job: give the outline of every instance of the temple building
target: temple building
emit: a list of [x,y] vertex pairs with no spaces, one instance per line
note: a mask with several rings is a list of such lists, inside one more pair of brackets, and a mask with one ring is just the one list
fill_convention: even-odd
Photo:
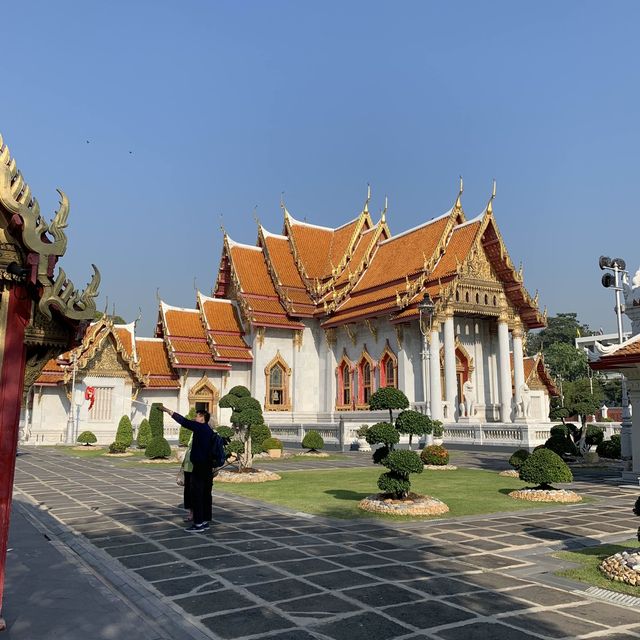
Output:
[[[530,296],[523,284],[522,269],[514,268],[493,215],[494,193],[479,216],[467,220],[461,201],[462,185],[451,210],[407,231],[392,236],[386,220],[386,206],[376,223],[369,212],[370,191],[359,216],[336,229],[298,221],[282,206],[284,216],[282,234],[272,233],[258,224],[256,246],[235,242],[225,233],[219,268],[210,297],[198,292],[194,309],[177,308],[161,301],[154,338],[136,337],[134,325],[118,326],[106,318],[93,325],[79,348],[51,361],[31,389],[28,416],[21,433],[24,441],[46,443],[65,442],[67,421],[72,414],[75,432],[91,429],[103,443],[112,441],[119,417],[129,414],[135,426],[157,400],[186,414],[190,407],[207,407],[219,424],[229,419],[216,403],[233,385],[244,384],[263,405],[266,419],[274,434],[286,441],[298,441],[306,429],[318,429],[328,443],[348,448],[360,424],[380,421],[384,416],[368,410],[369,397],[378,387],[391,386],[403,389],[413,407],[445,423],[445,441],[533,446],[545,441],[549,427],[549,396],[558,394],[540,356],[525,358],[523,342],[527,331],[545,326],[545,315],[538,310],[538,295]],[[90,411],[80,392],[89,386],[96,398]],[[71,407],[71,388],[75,381],[79,400]]]

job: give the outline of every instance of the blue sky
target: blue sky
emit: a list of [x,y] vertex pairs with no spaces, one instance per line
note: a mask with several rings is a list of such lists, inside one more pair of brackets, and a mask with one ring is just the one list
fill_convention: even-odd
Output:
[[86,284],[94,261],[103,273],[100,301],[131,321],[142,308],[141,332],[150,335],[157,317],[156,290],[169,305],[194,306],[194,285],[209,294],[216,277],[221,248],[220,220],[234,241],[255,243],[254,210],[267,230],[282,231],[281,192],[293,217],[336,227],[358,215],[371,182],[375,214],[389,197],[388,223],[395,234],[449,210],[457,194],[459,175],[464,177],[463,205],[469,219],[482,211],[497,179],[496,218],[514,263],[524,262],[525,285],[552,314],[572,310],[595,329],[615,330],[613,293],[602,288],[597,261],[600,254],[624,257],[633,274],[640,264],[638,199],[639,13],[635,2],[366,2],[120,1],[25,1],[2,4],[3,73],[0,130],[48,218],[57,206],[56,186],[70,197],[69,247],[61,264],[78,287]]

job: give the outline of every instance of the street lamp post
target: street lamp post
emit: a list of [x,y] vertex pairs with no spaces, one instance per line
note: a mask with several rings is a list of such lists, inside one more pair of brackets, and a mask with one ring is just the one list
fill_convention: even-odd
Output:
[[[423,368],[423,378],[424,396],[427,416],[431,417],[430,397],[429,388],[427,381],[427,371],[429,371],[429,354],[427,338],[430,332],[435,305],[428,292],[425,292],[423,299],[418,305],[419,315],[419,327],[422,338],[422,347],[421,356]],[[424,325],[424,319],[428,319],[428,329]]]
[[[615,308],[617,323],[618,343],[622,345],[623,339],[622,314],[624,310],[621,300],[621,277],[627,274],[625,261],[620,258],[610,258],[606,256],[601,256],[599,260],[600,269],[608,271],[602,277],[602,283],[605,288],[614,288],[616,304]],[[625,375],[621,374],[622,410],[621,437],[621,453],[623,460],[631,460],[631,417],[629,407],[629,401]]]
[[72,352],[72,359],[73,366],[72,375],[72,381],[70,399],[70,405],[67,423],[66,440],[67,444],[73,444],[76,436],[75,433],[75,415],[74,413],[75,387],[77,364],[76,352]]

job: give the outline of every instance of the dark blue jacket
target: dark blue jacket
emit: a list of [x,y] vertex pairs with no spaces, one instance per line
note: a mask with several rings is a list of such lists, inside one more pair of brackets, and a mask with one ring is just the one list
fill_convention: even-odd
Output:
[[212,440],[214,436],[214,432],[207,423],[201,423],[194,420],[190,420],[179,414],[173,411],[172,415],[173,419],[183,427],[193,432],[193,439],[190,457],[191,462],[195,464],[211,463]]

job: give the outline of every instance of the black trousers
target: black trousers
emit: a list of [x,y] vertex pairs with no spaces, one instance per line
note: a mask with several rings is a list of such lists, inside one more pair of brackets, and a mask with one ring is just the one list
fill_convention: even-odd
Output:
[[213,482],[212,469],[210,464],[194,463],[190,479],[191,497],[191,502],[190,506],[193,511],[193,520],[194,524],[199,524],[206,521],[210,521],[212,517],[212,486]]
[[185,509],[190,510],[192,509],[191,494],[191,472],[186,472],[185,470],[184,475],[183,500]]

